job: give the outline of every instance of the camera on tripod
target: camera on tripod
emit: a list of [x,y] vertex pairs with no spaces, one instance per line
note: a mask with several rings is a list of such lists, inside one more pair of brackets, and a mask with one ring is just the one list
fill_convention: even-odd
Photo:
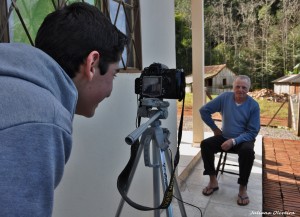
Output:
[[[183,70],[171,69],[164,65],[159,63],[154,63],[144,69],[140,77],[135,80],[135,93],[140,95],[139,101],[140,101],[137,113],[137,119],[138,127],[125,138],[125,142],[131,146],[131,153],[129,161],[124,169],[118,177],[117,186],[122,197],[115,217],[120,216],[125,201],[134,208],[144,211],[154,210],[154,216],[160,217],[160,209],[167,209],[167,216],[171,217],[173,212],[170,205],[173,197],[173,187],[179,199],[179,206],[182,216],[187,217],[178,185],[175,175],[180,156],[179,149],[181,139],[183,116],[183,112],[181,116],[178,133],[177,150],[173,164],[168,150],[170,143],[169,139],[170,131],[166,128],[162,128],[160,119],[167,119],[169,103],[162,98],[183,100],[182,107],[183,111],[185,94],[185,76]],[[145,166],[152,167],[153,171],[154,207],[143,206],[132,201],[127,195],[133,176],[138,164],[142,151],[144,151],[144,158]],[[164,198],[160,204],[160,188],[159,181],[161,181]],[[148,121],[140,125],[141,117],[149,118]],[[168,179],[166,165],[168,166],[170,174],[170,179]],[[152,145],[150,149],[150,144]]]
[[162,64],[158,63],[152,63],[149,67],[145,67],[140,77],[135,80],[135,93],[140,95],[141,97],[150,98],[178,99],[180,102],[184,98],[185,92],[185,85],[186,87],[184,71],[181,69],[168,69],[168,67]]

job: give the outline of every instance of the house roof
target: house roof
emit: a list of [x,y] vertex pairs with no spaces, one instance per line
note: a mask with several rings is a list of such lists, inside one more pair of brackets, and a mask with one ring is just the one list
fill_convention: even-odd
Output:
[[226,64],[221,64],[223,65],[217,65],[205,66],[205,79],[207,78],[211,78],[215,76],[220,72],[226,67]]
[[[226,64],[220,64],[222,65],[217,65],[205,66],[204,71],[205,69],[204,75],[204,79],[206,79],[211,78],[215,76],[219,73],[225,68],[226,68]],[[190,76],[186,76],[186,82],[187,84],[191,84],[193,82],[193,78],[192,75],[188,75]],[[230,68],[229,70],[231,71]]]
[[272,82],[272,83],[279,84],[293,84],[295,83],[300,84],[300,74],[294,74],[292,75],[286,75],[277,79],[273,81]]

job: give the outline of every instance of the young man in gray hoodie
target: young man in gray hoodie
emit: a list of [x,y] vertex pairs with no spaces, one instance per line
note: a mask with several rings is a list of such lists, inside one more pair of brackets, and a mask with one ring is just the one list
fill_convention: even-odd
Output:
[[127,41],[126,36],[122,33],[95,7],[85,3],[74,3],[50,14],[46,17],[37,34],[34,47],[19,43],[0,43],[0,112],[1,116],[0,131],[0,217],[47,217],[52,215],[54,189],[56,188],[62,178],[65,164],[69,158],[72,145],[72,122],[74,113],[88,117],[92,117],[98,104],[111,94],[113,79],[117,71],[120,58]]

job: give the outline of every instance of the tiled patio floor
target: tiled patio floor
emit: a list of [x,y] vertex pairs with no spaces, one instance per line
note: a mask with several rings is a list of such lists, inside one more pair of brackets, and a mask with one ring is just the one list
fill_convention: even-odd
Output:
[[265,216],[300,216],[300,141],[281,139],[267,138],[263,138],[263,207]]
[[[187,217],[244,217],[253,216],[257,217],[262,216],[261,211],[262,213],[262,136],[258,136],[255,147],[255,161],[249,181],[248,190],[251,202],[248,206],[238,206],[236,202],[238,192],[237,175],[227,174],[219,175],[218,180],[220,189],[210,196],[206,196],[202,195],[202,190],[207,184],[209,180],[208,176],[203,176],[203,164],[201,157],[199,144],[194,144],[194,147],[190,147],[192,139],[192,132],[184,131],[181,147],[181,158],[178,169],[180,175],[178,177],[181,182],[181,192],[183,200],[193,205],[197,206],[199,210],[194,207],[187,205],[185,206]],[[174,217],[185,216],[180,213],[175,199],[174,202]],[[227,160],[228,163],[232,163],[237,162],[237,155],[230,155]],[[237,172],[238,168],[236,167],[226,166],[226,170],[231,170]],[[206,138],[214,134],[207,132],[204,135]],[[216,164],[218,160],[218,155],[216,155]],[[260,212],[257,215],[256,212]]]
[[[182,193],[184,200],[196,202],[194,204],[200,206],[205,217],[227,216],[256,216],[266,216],[289,217],[291,216],[300,217],[300,140],[277,139],[265,137],[261,138],[261,152],[256,151],[256,160],[258,160],[255,165],[259,168],[260,164],[262,171],[262,175],[253,171],[250,177],[255,179],[249,182],[254,186],[249,187],[249,192],[252,200],[250,205],[243,208],[234,205],[236,187],[229,191],[224,191],[224,188],[217,192],[210,198],[205,197],[200,193],[203,187],[200,183],[204,185],[208,182],[201,174],[201,155],[199,155],[199,147],[190,148],[182,151],[181,164],[183,168],[179,168],[179,174],[189,177],[185,183],[187,187]],[[232,181],[235,176],[224,174],[219,180],[220,184],[229,188],[228,180]],[[187,164],[191,161],[192,157],[195,161],[192,165],[192,169],[188,170],[187,174],[181,173],[182,170],[187,168]],[[195,210],[192,212],[188,207],[188,216],[201,216],[199,212]],[[190,141],[191,136],[187,136],[183,141],[183,146]],[[216,196],[220,197],[223,193],[225,196],[218,198],[219,202]],[[182,216],[177,213],[173,216]],[[185,135],[189,135],[189,132],[185,132]],[[256,180],[261,176],[260,181]],[[259,196],[259,191],[263,194]]]

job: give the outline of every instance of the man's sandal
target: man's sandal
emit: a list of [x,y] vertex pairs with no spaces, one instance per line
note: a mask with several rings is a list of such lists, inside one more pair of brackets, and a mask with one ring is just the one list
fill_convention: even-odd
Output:
[[203,195],[208,196],[212,195],[215,191],[219,190],[219,187],[216,187],[212,188],[207,186],[207,187],[204,188],[202,192]]
[[[239,199],[238,198],[237,203],[239,206],[245,206],[249,204],[250,202],[249,197],[247,196],[243,197],[239,194],[238,194]],[[243,202],[246,200],[248,200],[248,202],[246,203]],[[241,202],[239,202],[239,201],[240,198]]]

